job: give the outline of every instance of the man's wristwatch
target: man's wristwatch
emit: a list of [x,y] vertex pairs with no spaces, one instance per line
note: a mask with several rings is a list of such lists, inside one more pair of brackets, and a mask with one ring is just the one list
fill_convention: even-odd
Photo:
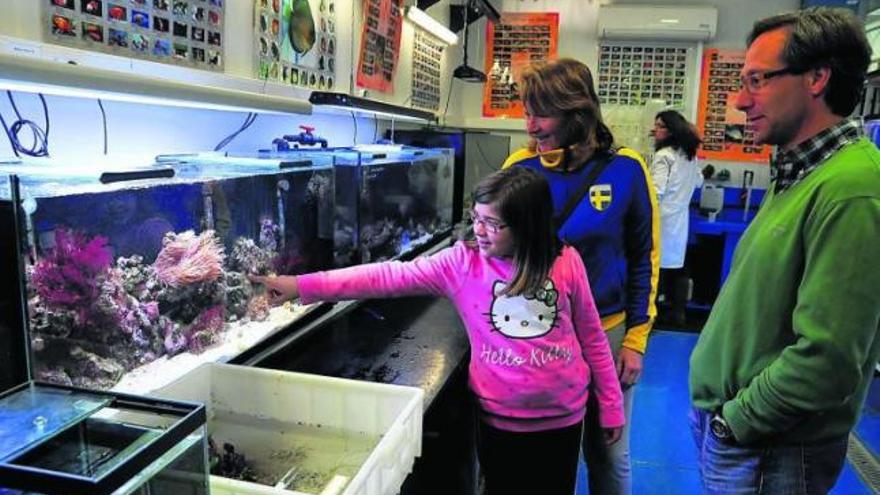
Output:
[[736,441],[732,431],[720,411],[714,413],[709,420],[709,427],[712,433],[716,438],[724,443],[731,444],[735,443]]

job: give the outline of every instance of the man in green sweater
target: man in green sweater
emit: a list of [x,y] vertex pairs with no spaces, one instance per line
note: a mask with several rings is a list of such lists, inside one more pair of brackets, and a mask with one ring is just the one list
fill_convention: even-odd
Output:
[[772,165],[774,180],[757,215],[742,238],[735,253],[731,272],[718,298],[691,357],[689,383],[693,406],[691,424],[697,441],[704,492],[715,494],[749,493],[824,494],[833,487],[845,460],[848,434],[857,421],[880,351],[880,192],[880,151],[863,137],[859,124],[849,118],[860,97],[871,52],[859,23],[848,11],[819,8],[758,20],[750,35],[736,105],[747,114],[757,142],[778,146]]

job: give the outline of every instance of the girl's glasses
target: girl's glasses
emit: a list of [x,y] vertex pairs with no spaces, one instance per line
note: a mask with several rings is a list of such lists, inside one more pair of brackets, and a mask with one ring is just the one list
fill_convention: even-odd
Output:
[[476,214],[476,212],[472,210],[469,211],[469,216],[474,226],[480,225],[488,231],[496,235],[499,231],[508,227],[508,225],[501,223],[496,220],[492,219],[483,218]]

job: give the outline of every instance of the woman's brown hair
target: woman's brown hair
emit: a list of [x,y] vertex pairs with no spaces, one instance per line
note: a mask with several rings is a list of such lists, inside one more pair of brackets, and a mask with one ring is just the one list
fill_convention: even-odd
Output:
[[[580,167],[596,152],[609,152],[615,138],[603,121],[599,102],[594,86],[592,74],[586,65],[574,59],[562,58],[557,60],[532,64],[523,71],[521,78],[522,101],[527,111],[533,115],[545,117],[561,117],[563,128],[560,143],[566,150],[565,167],[569,169]],[[533,138],[528,145],[529,149],[535,151],[537,144]]]

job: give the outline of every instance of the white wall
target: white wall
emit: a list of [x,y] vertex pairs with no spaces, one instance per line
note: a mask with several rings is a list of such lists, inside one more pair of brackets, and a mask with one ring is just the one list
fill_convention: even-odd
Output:
[[[744,48],[746,36],[755,21],[761,18],[798,8],[801,0],[687,0],[683,1],[619,0],[610,1],[590,0],[505,0],[503,8],[507,12],[557,11],[565,13],[560,16],[559,56],[577,58],[592,68],[597,67],[598,39],[595,28],[600,4],[714,5],[718,8],[718,27],[715,39],[705,44],[706,48]],[[481,117],[482,86],[455,81],[448,124],[490,129],[510,135],[512,150],[523,146],[529,138],[523,130],[524,124],[521,119],[485,119]],[[754,170],[756,187],[766,187],[769,183],[769,170],[766,164],[713,161],[706,161],[713,164],[717,171],[726,168],[732,172],[731,184],[740,184],[743,170]],[[472,25],[469,61],[472,66],[483,69],[486,45],[485,20],[480,20]],[[459,48],[458,61],[463,56]]]

